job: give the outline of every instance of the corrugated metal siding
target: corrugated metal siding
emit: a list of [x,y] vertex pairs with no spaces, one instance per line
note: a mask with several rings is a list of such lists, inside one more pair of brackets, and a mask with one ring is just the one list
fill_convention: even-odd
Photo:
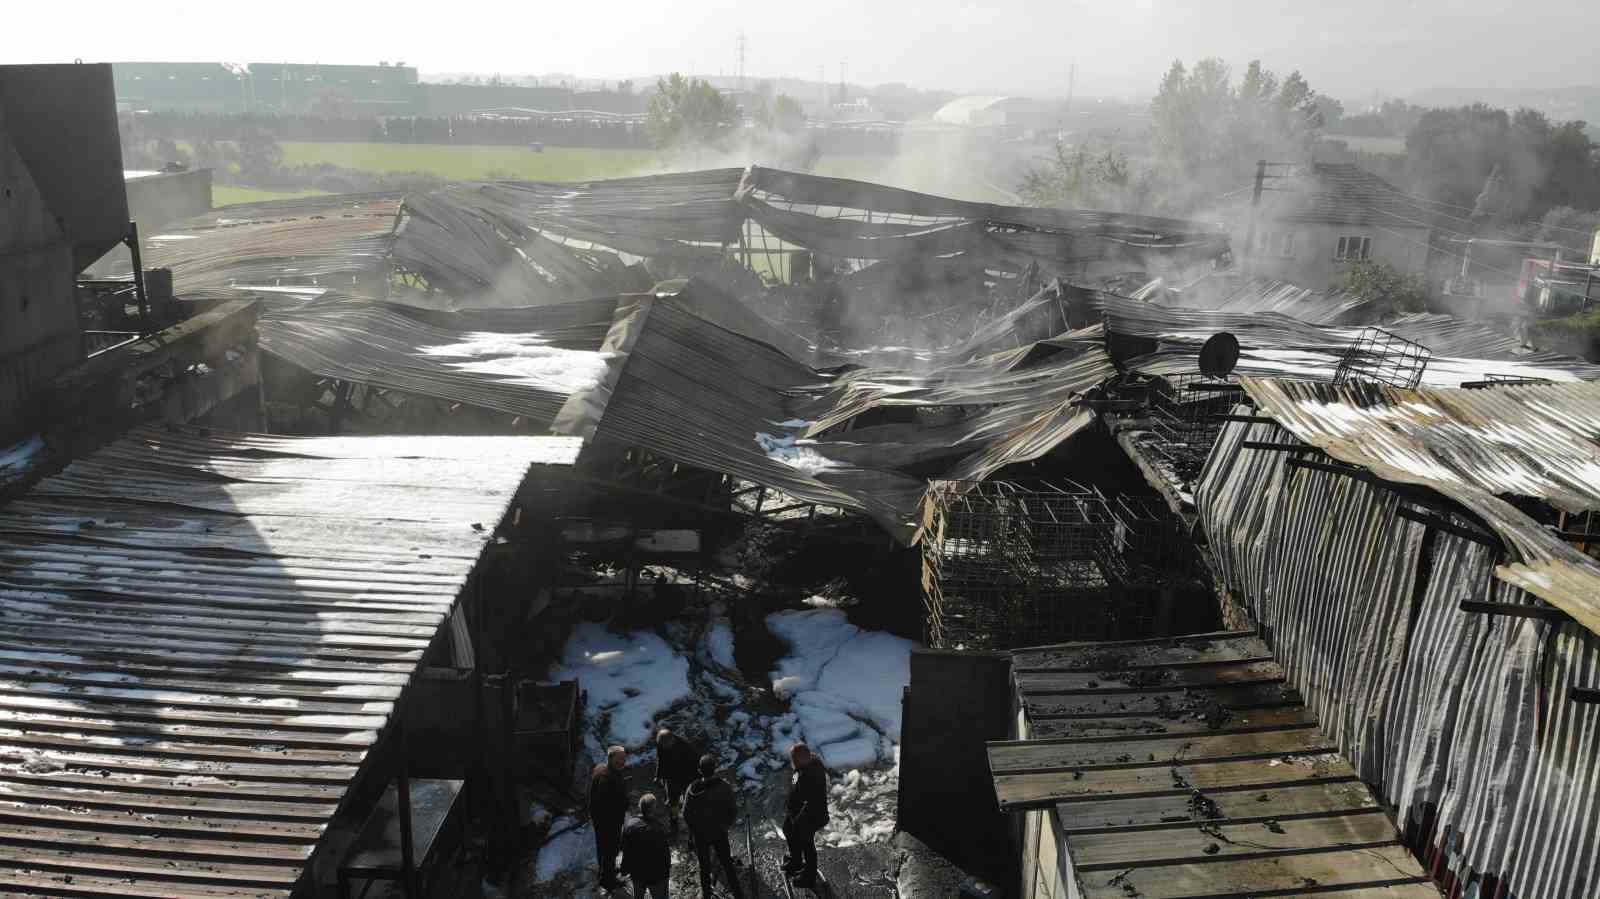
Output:
[[1362,467],[1387,480],[1434,488],[1480,515],[1514,550],[1502,576],[1568,612],[1593,630],[1600,631],[1600,564],[1562,541],[1500,497],[1529,497],[1570,512],[1600,509],[1600,384],[1578,383],[1471,390],[1402,390],[1366,384],[1347,386],[1245,379],[1244,386],[1261,408],[1301,440],[1321,448],[1335,459]]
[[1202,477],[1196,499],[1225,585],[1251,604],[1288,676],[1359,771],[1396,809],[1409,842],[1424,850],[1432,873],[1469,895],[1494,896],[1498,887],[1517,897],[1589,897],[1600,885],[1600,707],[1569,702],[1567,688],[1600,684],[1600,637],[1578,625],[1470,614],[1458,609],[1462,599],[1531,604],[1532,597],[1496,578],[1488,548],[1442,532],[1424,540],[1425,526],[1396,516],[1397,497],[1387,488],[1332,473],[1290,469],[1285,453],[1242,448],[1241,442],[1285,439],[1273,424],[1232,424],[1224,431]]
[[0,890],[58,895],[202,896],[285,895],[293,888],[318,841],[532,464],[572,464],[580,443],[572,438],[277,438],[169,428],[142,430],[76,463],[0,510]]

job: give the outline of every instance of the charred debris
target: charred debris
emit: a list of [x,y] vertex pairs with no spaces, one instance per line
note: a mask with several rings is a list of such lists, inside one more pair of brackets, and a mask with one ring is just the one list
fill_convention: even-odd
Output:
[[[762,602],[826,592],[858,600],[854,613],[921,639],[906,700],[899,819],[922,844],[999,882],[1017,884],[1012,824],[1034,840],[1019,874],[1032,889],[1067,870],[1087,895],[1192,895],[1172,871],[1245,894],[1512,884],[1514,895],[1583,895],[1597,828],[1592,807],[1600,550],[1597,365],[1535,349],[1482,323],[1438,314],[1393,315],[1358,299],[1235,274],[1226,235],[1207,224],[1120,214],[976,204],[866,183],[749,166],[577,184],[462,183],[415,195],[341,195],[228,207],[134,234],[123,211],[85,201],[118,170],[108,69],[81,65],[72,80],[32,66],[0,118],[12,271],[31,302],[0,304],[0,445],[0,557],[7,651],[17,675],[0,693],[14,843],[94,849],[0,857],[0,885],[44,894],[309,894],[347,877],[416,879],[439,835],[470,824],[488,869],[506,863],[534,823],[512,808],[532,791],[560,805],[577,752],[578,689],[538,682],[576,620],[661,621],[690,604],[727,603],[744,665],[761,675],[777,650],[761,622]],[[83,110],[85,140],[63,147],[40,122],[66,108]],[[1116,834],[1173,836],[1162,863]],[[82,273],[119,242],[131,248],[121,271]]]

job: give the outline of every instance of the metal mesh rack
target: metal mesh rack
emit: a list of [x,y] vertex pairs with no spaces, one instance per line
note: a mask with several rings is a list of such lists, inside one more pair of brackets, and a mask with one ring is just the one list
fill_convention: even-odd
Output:
[[1200,563],[1196,549],[1181,519],[1172,513],[1163,499],[1119,495],[1110,505],[1118,520],[1109,570],[1113,582],[1126,586],[1163,584],[1192,577],[1199,571]]
[[985,649],[1076,639],[1106,639],[1149,627],[1149,610],[1139,611],[1118,590],[1119,547],[1129,530],[1100,491],[1077,484],[1023,486],[1002,482],[935,482],[929,494],[922,545],[924,594],[927,606],[929,644],[935,647]]
[[1183,481],[1192,481],[1198,476],[1225,423],[1222,417],[1242,398],[1242,390],[1236,383],[1211,379],[1198,373],[1163,376],[1150,393],[1151,428],[1160,438],[1160,449]]
[[1433,353],[1426,347],[1376,327],[1367,327],[1345,351],[1335,372],[1334,384],[1345,384],[1363,381],[1408,389],[1418,387]]
[[1493,387],[1536,385],[1549,384],[1553,382],[1549,379],[1533,376],[1491,373],[1486,373],[1480,381],[1462,382],[1459,386],[1466,389],[1483,389]]

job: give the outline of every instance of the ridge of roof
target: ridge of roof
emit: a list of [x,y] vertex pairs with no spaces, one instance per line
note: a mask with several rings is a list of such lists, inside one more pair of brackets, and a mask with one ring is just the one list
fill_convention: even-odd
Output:
[[1263,203],[1263,213],[1268,221],[1338,224],[1366,224],[1400,228],[1433,228],[1437,226],[1437,217],[1384,179],[1351,163],[1312,163],[1289,178],[1290,186],[1275,188],[1270,199]]

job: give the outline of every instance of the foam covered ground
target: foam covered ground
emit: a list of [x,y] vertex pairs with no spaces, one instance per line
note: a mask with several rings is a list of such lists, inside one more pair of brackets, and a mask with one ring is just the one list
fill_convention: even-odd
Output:
[[[783,798],[789,777],[788,749],[801,739],[816,748],[830,774],[830,824],[819,836],[819,844],[850,855],[854,866],[888,866],[887,846],[894,829],[901,694],[908,683],[911,642],[886,633],[862,630],[849,622],[842,610],[826,607],[774,613],[766,618],[769,629],[789,647],[763,683],[747,683],[734,661],[734,635],[724,605],[716,604],[653,630],[614,633],[601,624],[582,624],[574,630],[552,679],[576,678],[587,693],[585,755],[574,773],[579,782],[608,742],[630,747],[630,779],[636,793],[650,788],[655,753],[648,740],[655,729],[666,724],[718,758],[722,769],[738,791],[742,818],[751,825],[767,858],[781,859],[783,847],[770,825],[782,819]],[[586,826],[560,834],[539,852],[531,883],[534,896],[594,896],[593,832]],[[677,847],[673,894],[697,894],[692,853]],[[551,829],[555,833],[576,823],[558,819]]]
[[588,712],[598,723],[592,735],[600,746],[618,744],[634,749],[646,746],[653,731],[653,723],[662,713],[691,696],[689,659],[656,633],[644,630],[620,635],[610,631],[601,623],[579,623],[566,645],[561,668],[552,674],[554,680],[575,679],[588,696]]
[[883,632],[865,631],[850,623],[842,610],[819,608],[775,613],[767,618],[768,628],[791,647],[788,655],[780,659],[772,675],[772,687],[779,697],[788,700],[799,724],[796,739],[802,739],[816,750],[830,770],[838,774],[893,763],[901,732],[901,695],[908,684],[911,641]]

